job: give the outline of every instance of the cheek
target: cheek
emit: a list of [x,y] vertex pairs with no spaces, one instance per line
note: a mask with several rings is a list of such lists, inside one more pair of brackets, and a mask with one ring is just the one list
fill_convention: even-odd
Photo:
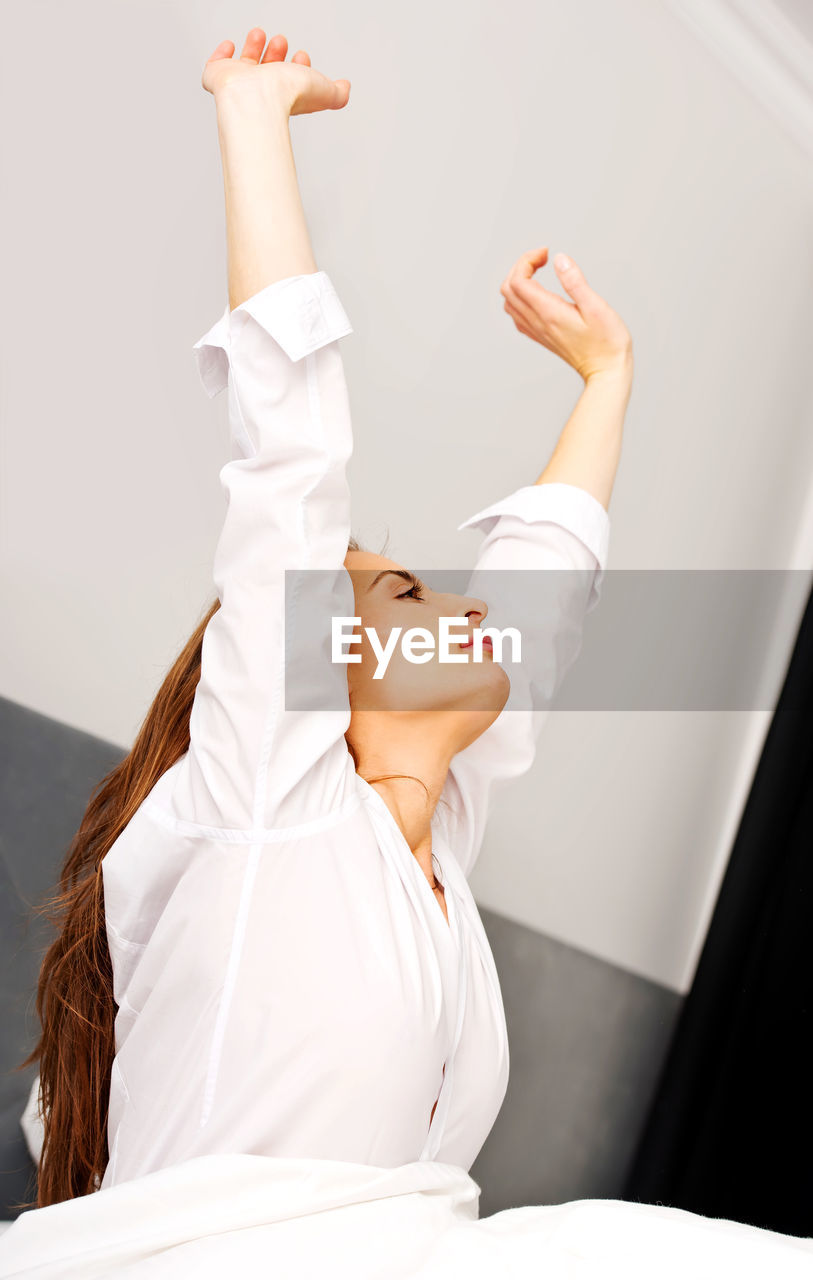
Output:
[[437,646],[438,620],[431,617],[419,617],[414,609],[405,608],[401,601],[397,607],[390,606],[367,612],[367,616],[357,613],[362,621],[355,627],[356,634],[361,635],[361,644],[355,646],[353,651],[362,653],[363,663],[378,661],[377,654],[367,628],[372,629],[375,633],[377,649],[385,650],[392,642],[393,633],[397,632],[392,653],[391,664],[395,663],[400,653],[404,634],[412,628],[421,627],[431,634]]

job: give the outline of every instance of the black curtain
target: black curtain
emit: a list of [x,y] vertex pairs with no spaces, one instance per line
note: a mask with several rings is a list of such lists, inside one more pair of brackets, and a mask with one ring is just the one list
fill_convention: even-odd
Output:
[[813,1236],[813,595],[808,602],[727,867],[692,986],[685,999],[644,1132],[623,1191],[623,1199],[665,1204],[799,1236]]

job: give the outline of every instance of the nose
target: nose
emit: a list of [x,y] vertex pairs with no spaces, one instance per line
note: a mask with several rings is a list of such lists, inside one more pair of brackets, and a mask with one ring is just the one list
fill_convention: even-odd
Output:
[[474,625],[479,626],[488,614],[488,605],[482,600],[471,597],[465,597],[464,601],[469,603],[474,606],[465,610],[467,619],[473,614],[477,614],[477,618]]
[[448,608],[443,611],[449,616],[462,616],[468,619],[474,615],[473,626],[478,627],[488,614],[488,606],[485,601],[475,597],[450,594],[445,598],[449,601]]

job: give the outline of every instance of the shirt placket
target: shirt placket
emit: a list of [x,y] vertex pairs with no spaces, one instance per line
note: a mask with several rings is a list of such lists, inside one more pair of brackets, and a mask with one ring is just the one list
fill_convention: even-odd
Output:
[[441,1086],[430,1125],[419,1160],[430,1161],[435,1159],[442,1143],[453,1095],[456,1064],[456,1053],[462,1034],[466,1005],[468,978],[468,964],[466,950],[461,933],[456,899],[453,892],[449,896],[450,924],[453,924],[458,953],[458,994],[455,1030],[450,1051],[447,1057]]

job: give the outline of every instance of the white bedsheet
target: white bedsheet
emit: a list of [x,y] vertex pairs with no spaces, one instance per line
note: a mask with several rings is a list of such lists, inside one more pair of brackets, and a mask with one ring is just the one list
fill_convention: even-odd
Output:
[[599,1199],[517,1208],[478,1218],[480,1186],[459,1166],[428,1161],[387,1168],[333,1161],[242,1155],[207,1155],[171,1166],[84,1197],[24,1213],[0,1239],[0,1276],[91,1280],[95,1277],[215,1279],[318,1277],[322,1280],[425,1280],[541,1278],[545,1280],[669,1280],[673,1277],[790,1280],[813,1278],[813,1242],[722,1219],[711,1219],[673,1208]]

